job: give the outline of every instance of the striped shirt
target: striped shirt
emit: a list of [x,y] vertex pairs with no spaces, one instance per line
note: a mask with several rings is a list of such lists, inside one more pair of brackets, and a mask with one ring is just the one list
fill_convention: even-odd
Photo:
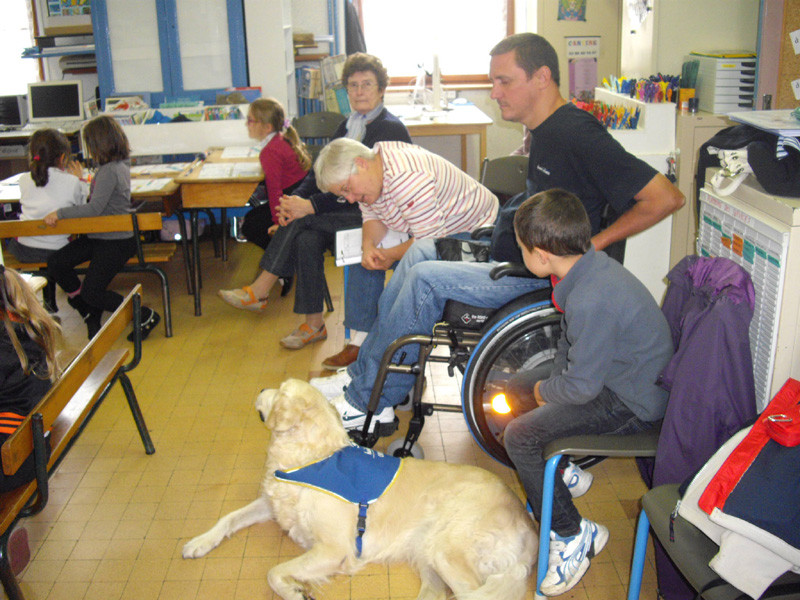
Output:
[[498,210],[498,200],[491,192],[447,160],[415,145],[401,142],[378,142],[372,148],[380,153],[383,163],[383,185],[380,197],[371,205],[360,203],[363,221],[374,220],[382,222],[388,229],[410,234],[417,239],[445,236],[461,232],[469,232],[478,227],[494,223]]

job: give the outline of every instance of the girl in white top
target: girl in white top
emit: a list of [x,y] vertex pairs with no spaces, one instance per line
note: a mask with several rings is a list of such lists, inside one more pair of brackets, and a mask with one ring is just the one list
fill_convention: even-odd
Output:
[[[30,171],[22,175],[19,180],[21,199],[21,220],[37,220],[60,208],[85,204],[89,190],[89,185],[79,179],[82,169],[80,164],[71,158],[71,147],[65,135],[55,129],[40,129],[32,134],[29,145],[29,159]],[[68,235],[50,235],[44,236],[21,237],[9,241],[8,248],[20,262],[46,262],[50,254],[68,244]]]

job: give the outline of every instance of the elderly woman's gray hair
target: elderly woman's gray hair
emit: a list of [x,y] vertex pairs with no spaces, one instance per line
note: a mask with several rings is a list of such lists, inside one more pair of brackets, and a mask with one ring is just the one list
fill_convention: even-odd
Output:
[[371,149],[357,141],[347,138],[339,138],[332,141],[322,149],[315,163],[314,168],[317,185],[321,191],[329,192],[332,186],[342,184],[356,171],[355,160],[361,158],[371,161],[376,155]]

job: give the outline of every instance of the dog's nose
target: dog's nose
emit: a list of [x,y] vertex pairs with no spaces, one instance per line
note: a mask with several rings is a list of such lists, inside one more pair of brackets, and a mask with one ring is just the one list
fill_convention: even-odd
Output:
[[265,422],[265,418],[263,414],[260,410],[257,409],[257,411],[262,422]]

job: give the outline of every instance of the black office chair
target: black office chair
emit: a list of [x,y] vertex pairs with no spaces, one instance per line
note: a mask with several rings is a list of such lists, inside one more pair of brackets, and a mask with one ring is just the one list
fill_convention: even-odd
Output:
[[313,161],[315,161],[320,151],[330,140],[342,122],[346,117],[340,113],[323,111],[311,113],[293,119],[292,124],[299,136],[306,145]]
[[528,167],[528,156],[512,155],[493,159],[485,158],[482,165],[480,183],[497,195],[502,204],[511,197],[525,190]]

